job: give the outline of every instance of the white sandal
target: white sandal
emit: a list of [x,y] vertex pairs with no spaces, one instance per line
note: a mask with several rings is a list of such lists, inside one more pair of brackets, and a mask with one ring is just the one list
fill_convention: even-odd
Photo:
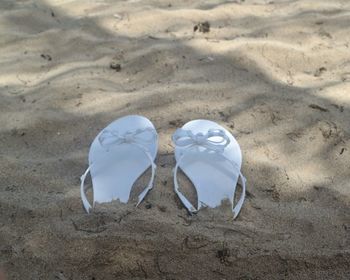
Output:
[[[152,188],[155,175],[156,166],[154,162],[157,153],[158,145],[158,136],[154,126],[147,118],[141,116],[131,115],[116,120],[110,124],[97,135],[91,145],[89,155],[89,166],[85,172],[81,177],[81,197],[85,210],[89,213],[92,208],[96,202],[101,203],[110,202],[113,200],[119,200],[120,202],[127,203],[129,199],[132,187],[136,180],[150,167],[152,168],[152,173],[150,181],[146,187],[138,197],[138,205]],[[93,206],[89,202],[86,196],[86,191],[84,187],[84,182],[89,171],[91,175],[93,190]]]
[[[230,132],[216,123],[208,120],[194,120],[187,123],[175,132],[172,138],[175,145],[175,151],[176,165],[174,169],[174,185],[175,191],[184,205],[191,214],[197,212],[202,206],[214,208],[220,206],[224,200],[229,200],[232,206],[232,210],[235,218],[237,217],[242,207],[245,197],[245,184],[246,180],[240,171],[242,162],[242,156],[240,148],[236,140]],[[180,191],[177,178],[178,168],[180,168],[191,181],[197,192],[198,203],[196,209]],[[242,184],[242,193],[235,207],[233,204],[236,187],[239,176]]]

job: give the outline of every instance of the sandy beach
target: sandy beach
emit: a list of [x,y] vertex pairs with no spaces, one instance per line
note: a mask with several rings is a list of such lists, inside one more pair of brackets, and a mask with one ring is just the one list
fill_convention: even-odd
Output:
[[[113,279],[242,279],[350,279],[350,0],[248,0],[226,1],[212,0],[146,1],[76,0],[1,0],[0,5],[0,268],[8,279],[79,279],[90,280]],[[240,144],[243,155],[242,171],[247,179],[247,198],[239,216],[235,221],[225,207],[200,211],[197,215],[190,216],[174,193],[172,171],[175,164],[171,136],[178,127],[193,119],[210,119],[229,129]],[[154,188],[137,209],[133,198],[127,205],[118,203],[98,205],[90,216],[84,212],[80,197],[80,177],[87,167],[89,147],[97,133],[116,118],[132,114],[142,115],[152,120],[159,134],[159,149],[156,163],[158,167]],[[185,191],[195,200],[190,184],[183,177]],[[148,172],[135,185],[140,185],[147,180]]]

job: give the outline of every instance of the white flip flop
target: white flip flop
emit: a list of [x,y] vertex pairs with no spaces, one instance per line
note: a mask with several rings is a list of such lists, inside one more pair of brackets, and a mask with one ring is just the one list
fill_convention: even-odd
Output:
[[[242,156],[240,148],[237,142],[231,133],[217,123],[207,120],[194,120],[187,123],[181,128],[174,133],[172,138],[175,145],[175,151],[176,165],[174,169],[174,185],[175,191],[184,205],[191,214],[196,212],[202,207],[209,207],[214,208],[220,206],[224,200],[229,200],[232,206],[232,210],[235,218],[237,217],[242,207],[245,197],[245,186],[246,180],[241,173]],[[186,197],[180,192],[177,177],[179,167],[191,181],[197,192],[198,203],[197,204],[197,210]],[[237,203],[234,208],[234,197],[238,180],[240,177],[242,185],[242,193]]]
[[[81,177],[81,197],[85,210],[89,213],[92,208],[96,202],[101,203],[110,202],[113,200],[118,200],[123,203],[127,203],[129,199],[132,187],[136,180],[151,166],[152,172],[151,179],[146,187],[138,197],[138,205],[152,188],[155,175],[156,166],[154,162],[157,153],[158,145],[158,136],[154,126],[151,121],[144,117],[135,115],[129,115],[116,120],[110,124],[99,133],[91,144],[89,155],[89,166],[85,172]],[[86,196],[86,191],[84,187],[84,182],[89,171],[91,175],[93,190],[93,206],[89,202]]]

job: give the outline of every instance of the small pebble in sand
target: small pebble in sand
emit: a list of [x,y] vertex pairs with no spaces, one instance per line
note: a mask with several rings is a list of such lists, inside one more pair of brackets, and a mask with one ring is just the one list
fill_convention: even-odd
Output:
[[206,22],[199,23],[194,26],[194,31],[195,33],[198,29],[198,31],[204,33],[208,33],[210,30],[210,23],[208,21],[204,21]]
[[145,203],[145,208],[147,209],[151,209],[152,208],[152,204],[151,203],[147,203],[146,205]]
[[53,60],[52,59],[52,57],[50,55],[46,54],[41,54],[41,57],[46,60],[49,61]]
[[121,70],[121,65],[117,63],[113,62],[110,63],[110,68],[116,71],[116,72],[120,72]]
[[328,70],[324,67],[319,67],[321,68],[317,69],[314,75],[315,77],[319,77],[326,71]]

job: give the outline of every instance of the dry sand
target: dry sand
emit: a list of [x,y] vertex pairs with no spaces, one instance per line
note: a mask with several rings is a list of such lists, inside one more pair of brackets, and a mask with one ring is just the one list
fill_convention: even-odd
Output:
[[[9,279],[246,279],[350,279],[350,37],[350,0],[274,1],[263,0],[223,1],[214,0],[148,1],[25,0],[21,1],[1,0],[0,6],[0,265]],[[174,195],[171,171],[174,166],[173,149],[170,138],[176,127],[196,118],[212,119],[229,128],[239,141],[244,155],[243,171],[248,181],[248,197],[239,218],[233,222],[223,210],[204,211],[191,218]],[[153,121],[160,134],[157,177],[154,189],[137,210],[132,204],[98,207],[92,215],[86,215],[82,208],[79,191],[79,177],[87,166],[87,155],[90,143],[98,132],[113,120],[128,114],[144,115]],[[209,20],[210,32],[194,32],[194,25]],[[110,62],[121,64],[121,71],[110,69]]]

